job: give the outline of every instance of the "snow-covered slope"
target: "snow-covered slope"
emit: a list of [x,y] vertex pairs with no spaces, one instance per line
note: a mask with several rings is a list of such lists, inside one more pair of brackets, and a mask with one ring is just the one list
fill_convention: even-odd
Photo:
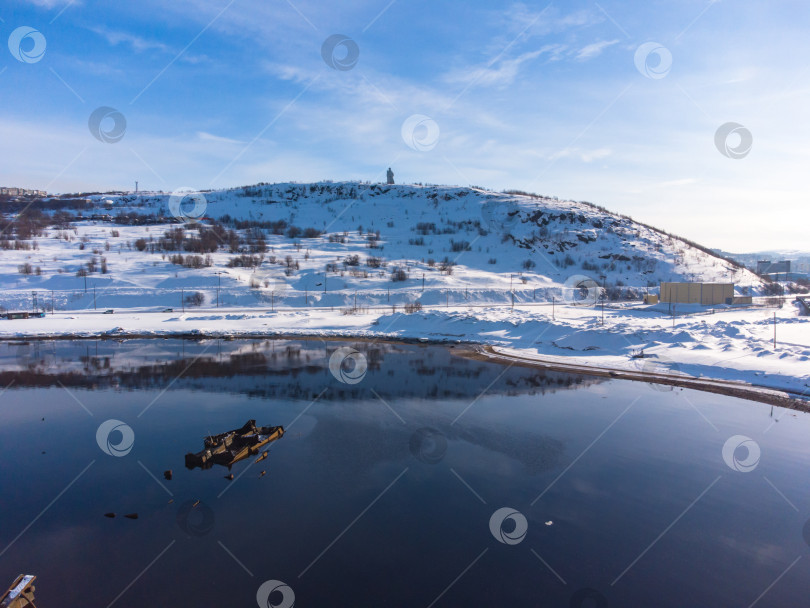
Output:
[[[428,304],[511,302],[528,302],[593,296],[597,285],[604,285],[610,299],[633,299],[647,290],[655,292],[660,281],[695,280],[733,282],[758,294],[760,282],[756,275],[693,244],[586,203],[519,194],[494,193],[471,188],[324,182],[315,184],[270,184],[185,195],[154,193],[90,195],[91,207],[80,211],[85,219],[65,229],[47,228],[41,236],[29,240],[30,250],[3,250],[0,254],[0,281],[6,289],[0,303],[7,308],[28,307],[32,290],[52,291],[57,310],[93,307],[92,287],[96,286],[96,307],[179,306],[188,292],[201,292],[205,305],[239,306],[354,306],[356,293],[358,306],[389,305],[417,301]],[[225,227],[216,236],[216,251],[201,252],[202,269],[179,266],[177,255],[189,256],[188,243],[214,221]],[[161,238],[168,230],[181,227],[185,230],[172,244]],[[254,256],[247,267],[227,266],[240,255]],[[137,216],[153,216],[151,225],[132,225]],[[76,274],[94,259],[94,270],[85,278]],[[565,289],[567,283],[595,289]],[[130,225],[114,220],[128,214]],[[33,274],[19,272],[28,263]],[[104,257],[107,273],[101,272]]]

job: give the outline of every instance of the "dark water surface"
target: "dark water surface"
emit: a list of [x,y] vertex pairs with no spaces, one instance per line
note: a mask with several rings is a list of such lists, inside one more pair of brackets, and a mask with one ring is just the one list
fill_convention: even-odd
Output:
[[[0,425],[3,459],[0,469],[0,584],[7,585],[21,572],[37,574],[36,597],[39,608],[181,606],[293,606],[357,607],[544,606],[807,606],[810,602],[810,417],[720,395],[470,361],[448,348],[356,342],[132,340],[0,344]],[[201,450],[203,437],[239,427],[251,418],[261,425],[284,425],[286,436],[270,445],[268,459],[237,462],[231,482],[226,467],[186,470],[183,455]],[[117,430],[97,438],[99,427],[112,418]]]

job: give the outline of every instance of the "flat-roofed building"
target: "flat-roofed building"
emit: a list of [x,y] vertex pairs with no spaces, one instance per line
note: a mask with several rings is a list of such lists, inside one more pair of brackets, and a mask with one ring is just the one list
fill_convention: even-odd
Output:
[[774,274],[783,274],[791,272],[791,260],[786,260],[774,262],[768,260],[759,260],[757,263],[757,274],[761,275]]
[[660,301],[664,303],[675,303],[709,305],[731,303],[734,297],[734,283],[702,283],[680,282],[660,282]]

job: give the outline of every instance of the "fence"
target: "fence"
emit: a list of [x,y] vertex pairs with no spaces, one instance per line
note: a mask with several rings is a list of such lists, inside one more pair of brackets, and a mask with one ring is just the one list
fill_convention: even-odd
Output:
[[[345,310],[374,312],[403,310],[407,305],[419,302],[424,309],[510,307],[550,307],[571,305],[570,298],[566,299],[564,290],[559,288],[516,289],[474,289],[466,288],[440,289],[402,288],[387,290],[341,290],[337,291],[278,289],[257,289],[248,287],[220,288],[216,286],[157,288],[117,287],[103,287],[88,285],[88,290],[5,290],[0,296],[0,311],[102,311],[109,309],[123,308],[149,311],[195,309],[199,310],[257,308],[272,310]],[[683,316],[712,314],[716,311],[735,310],[723,307],[709,310],[678,310],[678,304],[647,309],[652,314]],[[607,310],[641,304],[640,300],[602,301],[597,302],[575,303],[575,307],[598,307],[603,304]],[[786,297],[756,297],[751,307],[760,308],[782,306]],[[202,303],[198,306],[191,305],[188,300],[196,293],[202,294]]]

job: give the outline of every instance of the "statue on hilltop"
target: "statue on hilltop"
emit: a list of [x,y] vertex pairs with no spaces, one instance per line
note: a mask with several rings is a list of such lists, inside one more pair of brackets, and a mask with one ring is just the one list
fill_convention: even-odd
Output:
[[387,171],[387,184],[392,186],[395,182],[394,181],[394,174],[391,168],[389,167]]

